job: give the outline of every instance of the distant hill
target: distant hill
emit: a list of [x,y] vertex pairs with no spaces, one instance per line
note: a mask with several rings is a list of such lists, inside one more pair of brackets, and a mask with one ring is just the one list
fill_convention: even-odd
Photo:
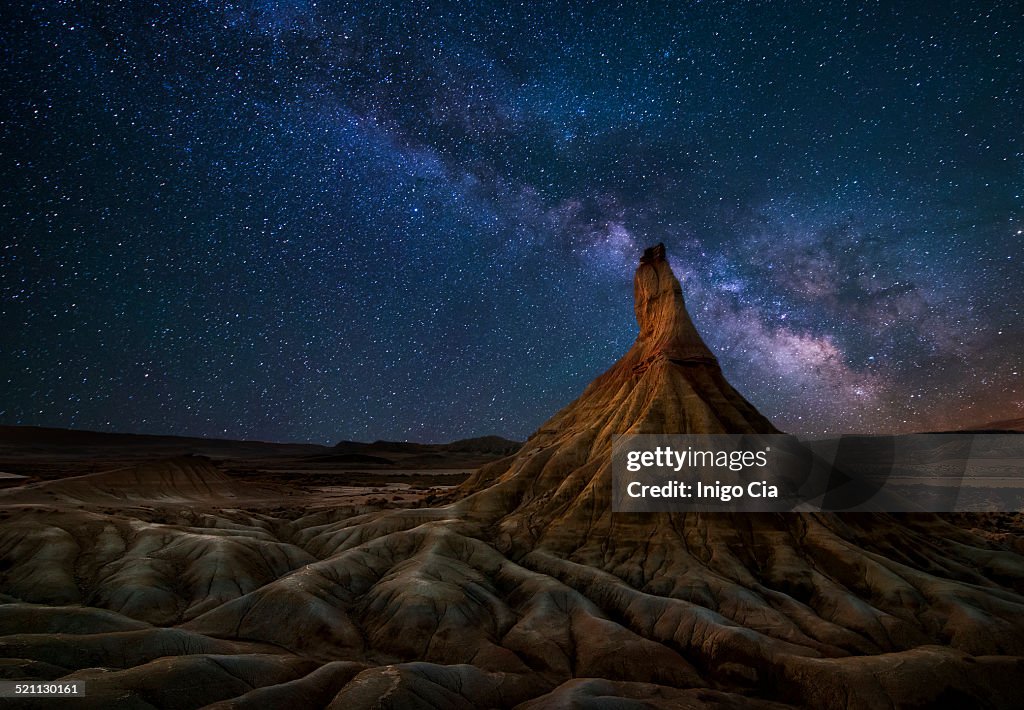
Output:
[[189,454],[200,454],[216,458],[231,457],[257,457],[311,455],[331,452],[330,448],[316,444],[280,443],[209,438],[103,432],[84,430],[26,426],[0,426],[0,450],[8,454],[15,452],[24,453],[37,452],[104,455],[114,449],[120,454],[135,452],[147,456],[171,456]]
[[117,433],[30,426],[0,426],[0,459],[11,460],[42,455],[61,458],[72,457],[84,459],[110,458],[129,459],[199,455],[217,459],[292,459],[313,462],[319,465],[333,464],[342,466],[454,468],[471,467],[517,452],[521,444],[496,436],[489,436],[459,440],[445,444],[378,441],[370,443],[343,441],[333,447],[314,444],[280,443],[209,438]]
[[1021,418],[1007,419],[993,421],[977,426],[971,427],[968,431],[1003,431],[1024,432],[1024,417]]
[[492,435],[481,437],[457,440],[443,446],[447,449],[453,451],[460,451],[507,454],[514,453],[520,449],[523,444],[498,436]]
[[380,440],[370,443],[342,441],[335,445],[335,451],[346,453],[387,452],[407,454],[454,453],[472,453],[509,455],[519,450],[521,443],[493,435],[474,438],[463,439],[441,444],[425,444],[410,442],[399,442]]

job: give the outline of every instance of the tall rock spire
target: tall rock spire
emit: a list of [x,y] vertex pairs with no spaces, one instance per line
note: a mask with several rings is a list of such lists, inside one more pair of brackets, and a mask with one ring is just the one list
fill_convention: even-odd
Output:
[[695,328],[686,310],[680,283],[672,271],[666,258],[664,244],[660,244],[645,250],[634,278],[634,307],[640,331],[638,341],[651,357],[662,355],[667,359],[683,362],[699,362],[714,363],[715,359]]
[[508,533],[507,540],[528,541],[541,537],[556,547],[575,544],[600,524],[611,528],[611,453],[614,436],[622,434],[666,433],[675,434],[727,434],[778,433],[777,429],[725,380],[718,362],[700,336],[686,310],[682,290],[666,258],[663,244],[645,250],[634,277],[635,310],[640,333],[631,348],[607,371],[595,379],[576,400],[555,414],[534,433],[515,456],[485,466],[460,487],[462,507],[502,517],[499,527]]

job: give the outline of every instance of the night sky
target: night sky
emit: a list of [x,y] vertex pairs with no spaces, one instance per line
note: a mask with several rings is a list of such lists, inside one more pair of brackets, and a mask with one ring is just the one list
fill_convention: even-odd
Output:
[[642,247],[664,241],[695,321],[735,386],[781,429],[808,434],[929,430],[1024,415],[1024,198],[1024,13],[1019,2],[953,3],[694,3],[504,3],[168,2],[44,2],[2,10],[0,51],[0,422],[134,432],[332,442],[342,439],[438,441],[493,433],[523,439],[625,352],[637,334],[632,309],[632,274]]

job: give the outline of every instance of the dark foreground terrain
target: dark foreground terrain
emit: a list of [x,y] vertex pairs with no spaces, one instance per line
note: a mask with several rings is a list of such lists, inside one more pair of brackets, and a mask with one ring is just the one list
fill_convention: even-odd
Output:
[[1014,533],[1020,516],[957,516],[955,524],[938,518],[894,521],[875,517],[747,516],[741,521],[705,515],[690,529],[625,525],[603,545],[584,544],[571,552],[509,550],[493,514],[473,512],[465,503],[431,508],[467,477],[463,452],[430,469],[325,461],[323,451],[242,443],[203,444],[206,456],[186,453],[195,443],[171,441],[182,449],[155,452],[126,436],[112,446],[87,443],[30,448],[7,437],[0,453],[2,471],[22,474],[0,496],[0,675],[13,679],[85,678],[89,697],[74,704],[95,707],[377,707],[557,707],[665,707],[886,706],[891,699],[919,698],[924,704],[984,699],[982,706],[1013,707],[1022,675],[1022,537]]

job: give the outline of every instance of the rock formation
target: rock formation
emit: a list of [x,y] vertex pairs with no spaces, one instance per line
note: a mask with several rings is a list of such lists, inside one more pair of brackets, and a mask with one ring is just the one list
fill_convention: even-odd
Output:
[[53,503],[91,505],[150,502],[167,504],[172,503],[226,504],[243,497],[252,495],[253,491],[241,489],[236,483],[217,469],[210,460],[197,456],[184,456],[153,462],[147,461],[95,473],[27,485],[15,490],[0,493],[0,503]]
[[96,707],[324,707],[343,708],[614,707],[920,707],[947,704],[1013,708],[1024,674],[1024,543],[1012,534],[981,533],[934,516],[611,514],[609,458],[612,436],[619,433],[772,433],[775,428],[731,387],[685,311],[681,289],[660,246],[645,252],[634,280],[639,337],[627,354],[545,424],[514,455],[483,467],[441,506],[369,512],[280,501],[277,508],[130,505],[100,511],[26,502],[0,506],[0,654],[7,677],[89,679],[88,703]]
[[635,311],[639,332],[636,342],[622,358],[587,387],[582,396],[553,416],[530,438],[515,457],[482,467],[461,491],[472,494],[459,508],[486,515],[514,510],[497,525],[504,545],[526,551],[541,543],[565,550],[590,543],[604,546],[614,526],[636,524],[646,530],[652,517],[611,516],[611,453],[613,437],[618,434],[686,433],[778,433],[777,429],[726,381],[717,361],[697,331],[685,307],[681,286],[667,262],[663,244],[646,250],[634,277]]

